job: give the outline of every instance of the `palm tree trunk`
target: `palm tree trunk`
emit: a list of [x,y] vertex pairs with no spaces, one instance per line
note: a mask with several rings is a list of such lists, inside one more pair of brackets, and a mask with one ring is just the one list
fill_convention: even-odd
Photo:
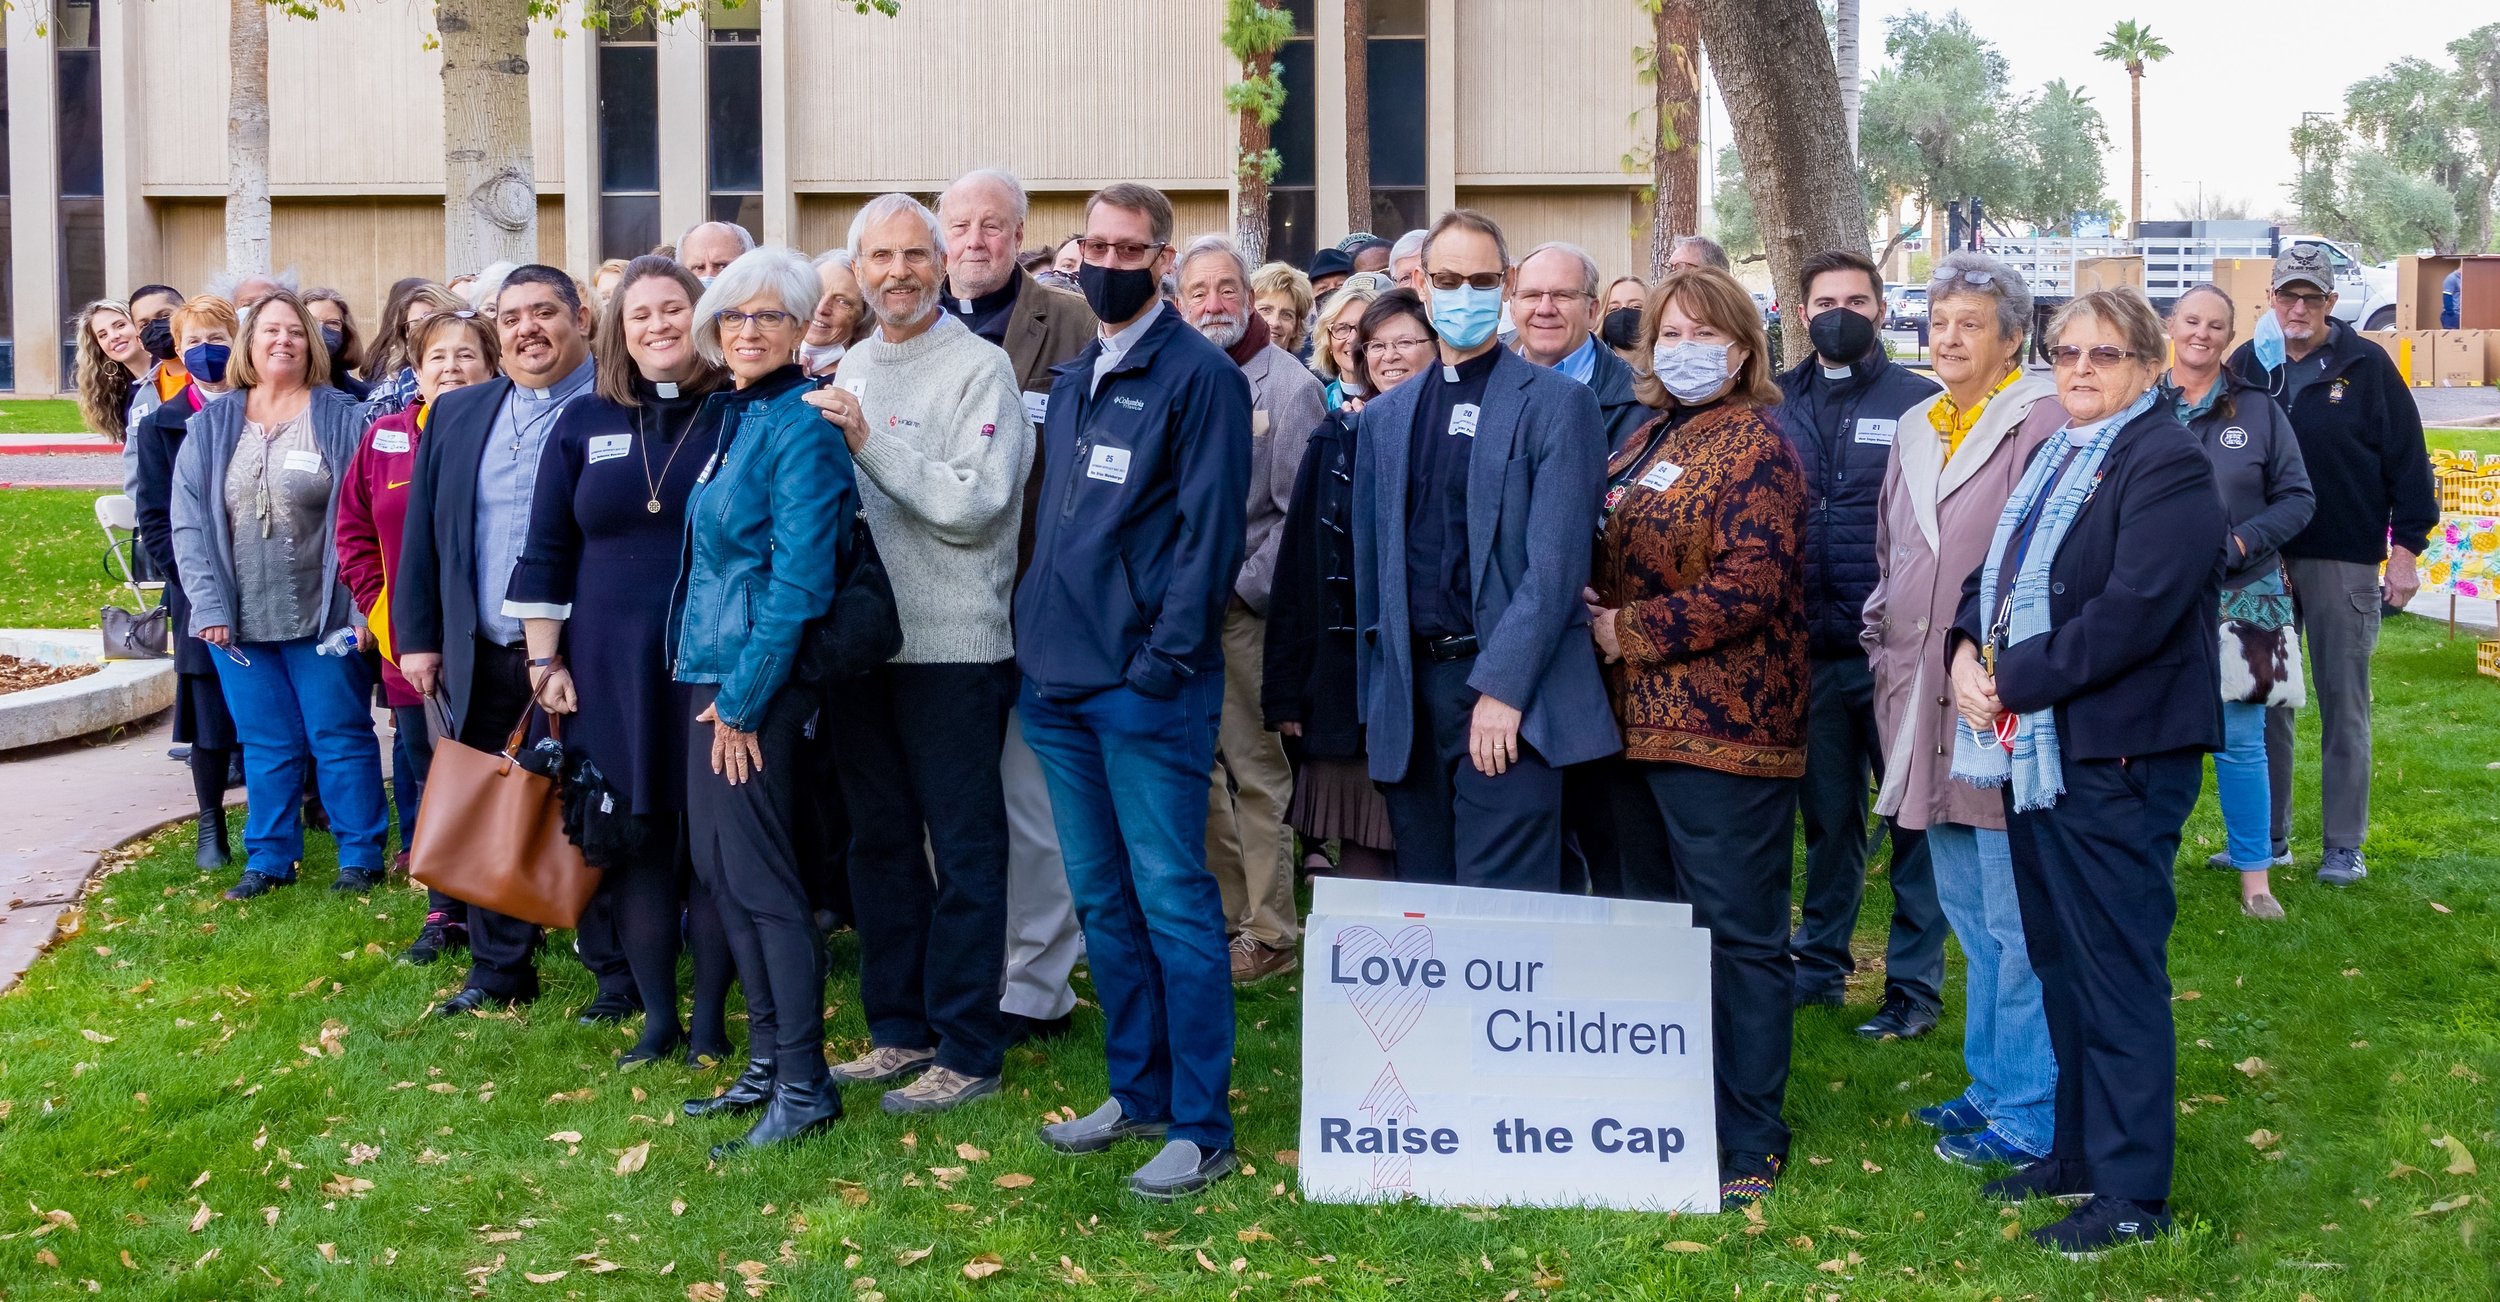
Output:
[[267,274],[271,266],[271,207],[269,184],[268,26],[264,0],[230,0],[229,58],[228,191],[225,208],[225,269],[232,274]]
[[2129,238],[2135,238],[2142,221],[2142,198],[2143,182],[2142,159],[2141,102],[2142,64],[2129,64],[2131,99],[2131,188]]
[[1697,70],[1700,47],[1699,18],[1696,0],[1659,0],[1653,24],[1655,63],[1655,135],[1652,148],[1654,206],[1650,247],[1650,277],[1663,277],[1674,237],[1698,232],[1698,146],[1695,138],[1699,120]]
[[529,0],[438,0],[436,15],[442,58],[445,195],[445,266],[450,275],[471,272],[498,261],[529,263],[539,259],[527,45]]
[[1835,53],[1846,139],[1853,161],[1856,157],[1862,85],[1859,76],[1860,54],[1860,0],[1838,0],[1835,21]]
[[1370,229],[1373,220],[1368,91],[1368,0],[1344,0],[1346,160],[1346,186],[1349,223],[1354,230]]

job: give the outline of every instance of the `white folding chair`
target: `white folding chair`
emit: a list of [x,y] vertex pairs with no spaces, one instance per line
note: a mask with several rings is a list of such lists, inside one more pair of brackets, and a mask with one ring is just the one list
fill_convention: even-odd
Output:
[[164,584],[160,581],[141,580],[137,577],[134,565],[137,526],[134,501],[124,493],[98,496],[95,502],[96,519],[106,538],[110,569],[130,591],[136,608],[143,609],[148,606],[148,593],[161,594]]

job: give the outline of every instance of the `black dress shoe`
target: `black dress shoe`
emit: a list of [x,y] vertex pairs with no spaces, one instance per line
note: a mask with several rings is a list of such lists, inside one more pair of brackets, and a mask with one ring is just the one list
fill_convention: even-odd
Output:
[[830,1078],[808,1083],[775,1083],[764,1111],[744,1138],[714,1146],[710,1154],[716,1161],[741,1151],[796,1140],[828,1128],[844,1114],[839,1094]]
[[2006,1176],[1982,1185],[1982,1197],[1992,1202],[2014,1204],[2037,1198],[2064,1204],[2078,1204],[2091,1199],[2090,1182],[2083,1165],[2079,1162],[2050,1158],[2032,1163]]
[[1840,990],[1811,990],[1799,986],[1794,992],[1793,1001],[1796,1008],[1817,1007],[1842,1007],[1845,1003],[1845,993]]
[[630,995],[601,993],[577,1017],[578,1024],[587,1025],[621,1022],[641,1012],[639,1001]]
[[342,867],[330,888],[333,893],[367,894],[383,886],[387,874],[381,870],[362,870]]
[[224,808],[209,811],[203,811],[197,820],[196,835],[195,865],[202,870],[215,870],[228,866],[231,861]]
[[774,1060],[767,1058],[750,1059],[746,1068],[721,1094],[708,1098],[687,1100],[683,1105],[682,1112],[690,1118],[743,1114],[761,1108],[771,1096],[774,1079]]
[[1857,1035],[1874,1040],[1914,1039],[1933,1031],[1938,1023],[1938,1013],[1906,999],[1896,998],[1888,1000],[1882,1011],[1854,1030]]
[[1031,1042],[1046,1042],[1064,1037],[1073,1030],[1073,1014],[1064,1014],[1054,1018],[1039,1019],[1016,1014],[1005,1014],[1009,1046]]
[[429,914],[416,939],[400,957],[402,963],[421,966],[431,964],[445,953],[468,949],[467,930],[465,926],[445,921],[442,913]]
[[452,1018],[478,1011],[513,1007],[537,997],[535,990],[526,995],[501,995],[475,987],[469,987],[462,990],[436,1007],[433,1015],[444,1018]]
[[684,1034],[681,1027],[673,1026],[659,1028],[657,1034],[647,1026],[644,1036],[633,1046],[617,1057],[616,1062],[620,1069],[655,1061],[668,1057],[684,1043]]
[[254,871],[245,871],[237,884],[223,892],[223,898],[238,901],[249,900],[291,883],[287,880],[277,878]]

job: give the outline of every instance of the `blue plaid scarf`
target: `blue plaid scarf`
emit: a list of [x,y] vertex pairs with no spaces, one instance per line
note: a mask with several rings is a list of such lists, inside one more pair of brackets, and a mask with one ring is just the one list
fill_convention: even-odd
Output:
[[[2009,605],[1997,652],[2049,632],[2050,569],[2069,528],[2097,485],[2109,447],[2124,426],[2151,408],[2157,396],[2150,389],[2127,408],[2092,427],[2065,429],[2060,445],[2044,445],[2002,510],[1982,572],[1979,591],[1993,608],[2009,549],[2034,504],[2047,494],[2005,600]],[[1958,720],[1951,775],[1983,790],[2013,783],[2015,811],[2032,811],[2052,807],[2064,792],[2061,751],[2052,708],[2018,714],[2010,754],[1993,736],[1975,731],[1966,718]],[[1993,629],[1995,611],[1983,607]]]

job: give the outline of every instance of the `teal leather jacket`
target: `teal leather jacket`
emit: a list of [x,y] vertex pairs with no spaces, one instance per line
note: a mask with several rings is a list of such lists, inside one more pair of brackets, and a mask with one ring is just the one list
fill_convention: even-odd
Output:
[[850,547],[858,503],[852,461],[840,432],[803,399],[816,386],[792,365],[742,390],[718,392],[707,398],[722,424],[721,450],[701,474],[687,510],[687,538],[679,571],[674,675],[680,682],[717,684],[716,717],[736,731],[756,731],[770,703],[788,681],[805,623],[825,615],[834,597],[840,561]]

